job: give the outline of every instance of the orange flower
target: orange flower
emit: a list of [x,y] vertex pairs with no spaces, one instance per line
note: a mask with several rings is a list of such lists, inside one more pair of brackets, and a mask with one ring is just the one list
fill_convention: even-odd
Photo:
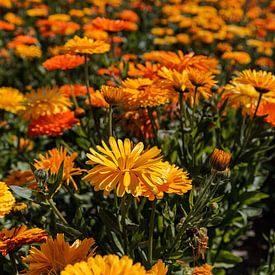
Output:
[[31,121],[31,122],[28,126],[28,135],[31,136],[39,136],[43,135],[52,136],[57,136],[62,135],[64,130],[72,128],[74,125],[78,123],[78,120],[74,117],[74,112],[70,111],[69,111],[46,116],[42,116],[36,119]]
[[45,230],[37,228],[28,229],[26,225],[22,225],[16,228],[14,226],[13,228],[9,230],[5,229],[5,228],[0,231],[0,253],[4,256],[5,256],[11,251],[13,251],[20,248],[20,247],[24,245],[29,244],[36,242],[43,242],[47,239],[47,234]]
[[128,10],[124,9],[126,10],[121,11],[118,15],[119,18],[123,20],[134,22],[138,22],[139,21],[139,17],[138,16],[136,12],[135,14],[135,12],[131,10]]
[[231,160],[231,154],[226,152],[222,150],[216,149],[216,147],[210,157],[210,163],[213,169],[219,171],[225,171],[229,165]]
[[[41,153],[39,156],[40,159],[38,160],[35,159],[34,167],[37,169],[43,169],[48,170],[50,174],[55,175],[57,174],[60,168],[62,163],[64,163],[62,182],[66,182],[68,186],[71,180],[75,189],[78,190],[77,184],[76,183],[73,178],[73,176],[77,175],[81,175],[83,170],[74,166],[74,161],[79,153],[75,152],[69,156],[67,153],[67,149],[61,146],[59,149],[55,148],[51,150],[48,151],[44,157]],[[61,185],[57,188],[56,192],[60,189],[62,185]]]
[[[91,97],[92,106],[99,108],[105,108],[109,106],[107,102],[105,100],[102,94],[98,91],[90,93]],[[90,105],[89,99],[86,99],[85,102],[86,105]]]
[[259,116],[267,115],[268,116],[264,118],[265,121],[270,124],[274,127],[275,127],[275,103],[265,103],[261,104],[259,109],[257,113],[258,117]]
[[166,275],[168,271],[168,267],[166,267],[162,260],[158,260],[156,264],[148,271],[145,273],[148,275]]
[[232,63],[247,64],[249,64],[251,62],[251,58],[249,54],[245,52],[240,51],[237,51],[233,52],[225,52],[222,56],[223,59],[227,59],[232,61]]
[[38,43],[38,40],[34,37],[26,35],[18,35],[20,36],[16,36],[13,40],[8,43],[7,47],[10,48],[15,48],[19,45],[26,44],[34,44]]
[[92,21],[93,26],[98,29],[100,29],[111,32],[116,32],[124,30],[134,31],[137,30],[137,25],[134,23],[129,21],[119,20],[113,20],[105,18],[99,17],[98,17],[93,20]]
[[15,170],[17,171],[12,171],[4,180],[7,185],[9,186],[13,185],[26,186],[29,188],[35,189],[37,186],[37,182],[36,184],[34,175],[31,170],[23,171]]
[[129,66],[128,75],[132,77],[142,77],[151,79],[155,79],[159,78],[157,74],[159,70],[162,66],[161,64],[155,64],[148,61],[147,62],[146,60],[145,65],[141,64],[129,63]]
[[[73,85],[64,85],[59,88],[59,92],[66,97],[72,97],[74,92],[75,97],[76,96],[85,96],[87,94],[86,87],[86,86],[79,84],[75,84]],[[90,93],[94,92],[94,90],[91,86],[89,89]]]
[[110,44],[106,43],[103,41],[90,39],[86,37],[82,38],[78,37],[79,36],[74,36],[74,38],[67,41],[65,45],[64,46],[64,50],[66,53],[77,54],[99,54],[107,52],[110,50]]
[[122,88],[109,86],[103,85],[100,90],[104,97],[104,98],[108,104],[116,105],[117,104],[121,104],[123,101],[124,94]]
[[212,275],[212,271],[213,267],[212,266],[208,264],[205,264],[199,267],[195,267],[193,270],[192,275]]
[[2,30],[11,31],[15,29],[15,25],[11,23],[1,20],[0,21],[0,30]]
[[0,218],[4,217],[5,215],[10,213],[15,202],[15,199],[12,194],[9,190],[9,189],[5,183],[0,181]]
[[65,55],[58,55],[50,58],[45,61],[42,65],[45,69],[50,70],[59,70],[57,69],[65,70],[72,69],[80,65],[84,64],[85,60],[86,59],[82,56],[67,54]]

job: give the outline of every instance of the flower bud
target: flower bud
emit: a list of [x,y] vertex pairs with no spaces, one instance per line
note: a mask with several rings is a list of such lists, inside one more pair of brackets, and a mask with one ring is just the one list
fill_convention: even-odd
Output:
[[213,169],[217,171],[225,171],[228,167],[230,163],[231,159],[231,154],[226,152],[222,150],[216,149],[216,147],[210,157],[210,163]]
[[74,114],[75,112],[75,117],[77,118],[81,118],[85,116],[85,110],[82,108],[79,107],[75,109]]

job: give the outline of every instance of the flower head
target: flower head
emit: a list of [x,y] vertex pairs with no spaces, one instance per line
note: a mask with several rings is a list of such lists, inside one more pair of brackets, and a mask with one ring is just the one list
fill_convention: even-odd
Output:
[[21,113],[22,117],[27,120],[32,120],[37,119],[42,116],[46,116],[69,111],[68,107],[70,107],[71,103],[69,99],[65,97],[60,93],[59,93],[57,89],[41,88],[36,91],[32,91],[25,95],[25,100],[23,101],[23,105],[25,108]]
[[96,257],[91,257],[85,262],[76,263],[75,265],[68,265],[65,270],[61,272],[61,275],[91,275],[95,274],[106,275],[129,275],[127,274],[136,275],[146,275],[146,271],[144,267],[139,263],[134,264],[132,258],[131,260],[128,256],[124,256],[120,258],[116,255],[107,255],[103,256],[99,255],[94,256]]
[[15,185],[22,186],[26,186],[29,188],[35,188],[37,187],[37,183],[35,182],[35,178],[31,170],[23,171],[22,171],[17,170],[13,171],[4,179],[6,184],[9,186]]
[[40,245],[40,249],[33,247],[29,250],[29,255],[22,260],[29,265],[29,269],[26,273],[30,275],[45,274],[59,274],[66,266],[70,264],[74,264],[78,262],[86,260],[94,255],[95,248],[91,248],[95,245],[95,241],[91,238],[85,239],[83,241],[77,240],[71,245],[64,240],[64,234],[57,234],[56,239],[49,237],[44,244]]
[[219,149],[216,149],[216,147],[210,157],[210,163],[213,169],[219,171],[225,171],[229,165],[231,160],[231,154]]
[[199,267],[198,266],[193,269],[192,275],[210,275],[214,274],[212,272],[213,267],[210,265],[206,263],[206,264],[203,265]]
[[81,38],[78,36],[73,36],[75,37],[66,42],[64,46],[64,50],[66,53],[75,54],[99,54],[107,52],[110,50],[110,44],[100,40],[95,40],[87,38],[88,37]]
[[46,116],[42,116],[36,119],[32,120],[28,126],[28,135],[31,136],[39,136],[43,135],[52,136],[58,136],[63,134],[64,130],[69,129],[71,129],[74,125],[78,123],[78,119],[75,118],[74,113],[75,112],[69,111],[67,112],[63,112],[52,115]]
[[60,69],[61,70],[65,70],[72,69],[80,65],[84,64],[85,60],[86,59],[82,56],[67,54],[65,55],[59,55],[52,57],[48,59],[42,64],[44,68],[45,68],[48,70],[56,70]]
[[22,104],[22,102],[24,99],[24,95],[21,93],[16,89],[9,87],[1,87],[0,90],[0,108],[13,113],[16,113],[24,108]]
[[162,260],[158,260],[156,264],[148,271],[147,272],[146,274],[151,275],[166,275],[168,271],[168,269],[165,265]]
[[[62,147],[58,148],[60,149],[55,148],[51,150],[48,151],[44,157],[41,153],[39,156],[40,160],[33,160],[35,161],[34,166],[36,169],[46,169],[50,174],[57,175],[62,163],[64,163],[62,182],[66,182],[67,185],[69,185],[70,181],[73,183],[75,189],[78,190],[77,184],[76,183],[73,178],[73,176],[77,175],[81,175],[82,171],[80,168],[74,167],[75,163],[74,162],[78,154],[76,152],[71,155],[67,154],[67,149]],[[60,186],[58,189],[62,186],[60,184]]]
[[103,95],[104,98],[108,104],[110,104],[115,105],[120,104],[123,102],[124,94],[122,88],[109,86],[103,85],[100,90]]
[[124,142],[118,138],[117,142],[113,136],[109,138],[110,149],[102,140],[103,147],[97,146],[99,153],[90,147],[91,154],[87,154],[88,159],[87,164],[94,165],[96,166],[87,172],[88,173],[83,179],[89,182],[94,186],[96,191],[103,190],[106,194],[115,189],[118,196],[121,197],[126,193],[130,193],[134,196],[140,196],[142,192],[142,184],[148,187],[150,190],[157,191],[157,185],[161,176],[163,166],[161,162],[160,150],[156,147],[144,151],[144,146],[142,142],[139,142],[134,148],[129,139],[125,139]]
[[26,225],[22,225],[16,228],[14,226],[13,228],[9,230],[5,229],[5,228],[0,231],[0,251],[4,257],[6,255],[11,251],[13,251],[19,248],[24,245],[29,244],[36,242],[43,242],[46,240],[47,234],[45,230],[37,228],[28,229]]
[[21,45],[16,46],[15,51],[16,55],[22,58],[32,59],[33,58],[40,58],[42,54],[42,52],[40,48],[36,46],[32,45],[25,45],[21,44]]
[[134,23],[129,21],[119,20],[113,20],[106,18],[98,17],[94,19],[93,19],[92,23],[95,28],[105,30],[103,31],[116,32],[124,30],[134,31],[137,30],[137,25]]
[[10,213],[12,209],[15,202],[15,199],[12,194],[9,190],[9,189],[5,183],[0,181],[0,218],[4,217],[5,215]]

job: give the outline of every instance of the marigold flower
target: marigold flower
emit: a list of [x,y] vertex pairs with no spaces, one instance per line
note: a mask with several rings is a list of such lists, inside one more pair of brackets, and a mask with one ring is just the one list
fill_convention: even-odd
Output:
[[125,94],[124,106],[128,108],[153,107],[168,103],[173,94],[170,86],[166,83],[162,81],[156,80],[152,80],[147,78],[143,78],[133,79],[128,78],[122,82],[122,87]]
[[57,88],[49,88],[43,87],[36,91],[32,91],[25,95],[25,100],[23,101],[23,105],[25,109],[21,111],[21,115],[24,119],[28,120],[32,120],[37,119],[42,116],[48,116],[63,112],[69,111],[68,107],[70,107],[72,103],[69,99],[65,97],[59,92],[58,92]]
[[129,275],[127,274],[136,275],[146,275],[146,271],[144,267],[139,263],[134,264],[132,259],[127,256],[123,256],[120,258],[116,255],[111,255],[104,255],[106,256],[96,255],[95,257],[91,257],[85,262],[80,262],[73,265],[68,265],[65,270],[61,272],[61,275],[91,275],[95,274],[106,275]]
[[[95,246],[95,242],[93,238],[85,238],[83,241],[77,240],[71,245],[65,241],[64,234],[57,234],[56,239],[49,237],[44,244],[40,245],[40,249],[34,247],[31,248],[27,257],[23,258],[23,261],[28,264],[29,264],[29,268],[26,274],[30,275],[45,274],[59,274],[66,266],[70,264],[74,264],[78,262],[86,260],[94,255],[95,251],[94,244]],[[89,253],[90,249],[92,251]]]
[[30,46],[21,44],[16,46],[15,51],[16,55],[22,58],[28,58],[26,59],[36,58],[40,58],[42,54],[42,52],[40,48],[36,46],[32,45]]
[[137,30],[137,25],[134,23],[129,21],[119,20],[113,20],[105,18],[99,17],[98,17],[92,20],[92,22],[93,26],[98,29],[100,29],[111,32],[116,32],[124,30],[134,31]]
[[79,153],[75,152],[71,155],[67,155],[67,149],[61,146],[59,149],[55,148],[51,150],[48,151],[44,157],[41,153],[39,156],[40,159],[36,160],[35,158],[34,163],[34,167],[37,169],[45,169],[51,173],[49,174],[57,175],[62,163],[64,163],[62,181],[60,185],[57,189],[56,191],[58,191],[61,187],[63,182],[67,182],[66,183],[68,186],[71,180],[75,189],[78,190],[77,184],[76,183],[73,178],[73,176],[77,175],[81,175],[83,170],[73,166],[75,165],[74,161]]
[[19,111],[24,109],[24,107],[22,104],[22,103],[24,99],[24,95],[17,90],[17,89],[9,87],[1,87],[0,90],[0,108],[13,113],[18,113]]
[[[59,92],[65,96],[66,97],[72,97],[74,93],[75,96],[85,96],[87,94],[87,90],[86,86],[79,84],[75,84],[73,85],[63,85],[59,88]],[[94,92],[94,89],[91,87],[89,87],[89,91],[90,93]]]
[[5,183],[0,181],[0,218],[3,218],[5,215],[10,213],[15,202],[15,199],[9,189]]
[[11,31],[15,29],[15,25],[11,23],[1,20],[0,21],[0,30],[2,30]]
[[258,116],[267,115],[264,119],[266,122],[270,124],[274,127],[275,127],[275,103],[268,103],[263,102],[265,103],[261,104],[259,109],[257,113]]
[[34,7],[36,8],[28,9],[26,12],[28,16],[33,17],[42,17],[40,16],[46,17],[48,14],[48,6],[46,5],[40,5],[38,6]]
[[142,64],[134,64],[133,62],[129,63],[129,66],[128,75],[132,77],[140,77],[152,79],[156,79],[159,78],[158,73],[158,72],[162,66],[161,64],[155,64],[148,61],[146,61],[144,65]]
[[103,140],[102,142],[103,147],[97,146],[99,153],[90,147],[91,154],[87,153],[87,157],[90,159],[85,163],[91,165],[95,164],[95,167],[88,171],[88,174],[83,179],[87,181],[92,185],[93,185],[96,191],[103,190],[106,195],[115,189],[118,196],[121,197],[126,193],[124,192],[131,194],[136,197],[141,195],[142,191],[142,184],[148,187],[153,192],[157,192],[158,190],[156,185],[161,182],[157,179],[160,179],[163,168],[161,161],[160,150],[156,147],[144,151],[144,146],[142,142],[140,142],[134,147],[128,138],[123,141],[119,139],[116,141],[114,137],[109,137],[110,150]]
[[205,264],[199,267],[195,267],[193,270],[192,275],[210,275],[214,274],[212,272],[213,267],[212,266],[208,264]]
[[[103,95],[99,91],[95,91],[95,92],[90,93],[92,106],[99,108],[105,108],[109,106],[109,105],[105,100]],[[85,101],[85,103],[86,105],[90,105],[90,102],[88,97]]]
[[165,265],[162,260],[158,260],[156,264],[148,271],[147,270],[146,274],[151,275],[166,275],[168,271],[168,269]]
[[17,203],[19,202],[15,203],[15,204],[12,209],[12,211],[16,211],[21,212],[27,208],[27,204],[21,202]]
[[26,35],[19,35],[17,36],[11,41],[7,44],[7,47],[10,48],[15,48],[19,45],[26,44],[33,44],[38,43],[38,40],[34,37]]
[[134,22],[138,22],[139,21],[139,17],[138,16],[136,12],[135,14],[135,12],[131,10],[126,9],[122,11],[118,14],[118,17],[122,19],[123,20]]
[[216,149],[216,147],[210,157],[210,162],[211,166],[214,170],[221,171],[225,171],[229,165],[231,160],[231,154],[219,149]]
[[37,242],[43,242],[47,239],[47,234],[45,230],[38,228],[36,228],[28,229],[26,225],[22,225],[18,227],[14,227],[9,230],[5,228],[0,231],[0,253],[4,256],[5,256],[11,251],[13,251],[20,248],[21,246]]
[[223,59],[227,59],[232,61],[234,63],[245,64],[249,64],[251,62],[251,58],[249,54],[245,52],[239,51],[236,51],[232,52],[225,52],[222,56]]
[[100,92],[103,94],[104,98],[108,104],[116,105],[117,104],[121,104],[123,100],[124,94],[122,88],[109,86],[104,85],[102,86],[101,87]]
[[70,111],[69,112],[65,112],[59,113],[52,115],[46,116],[42,116],[36,119],[32,120],[28,126],[28,135],[31,136],[39,136],[43,135],[52,136],[58,136],[63,134],[64,130],[69,129],[71,129],[74,125],[78,123],[78,119],[75,118],[74,113],[75,112]]
[[110,44],[107,43],[103,41],[90,39],[86,37],[82,38],[78,36],[74,36],[74,38],[67,41],[65,45],[64,46],[64,50],[66,53],[75,54],[99,54],[107,52],[110,50]]
[[248,84],[254,87],[255,90],[259,93],[271,93],[274,97],[275,95],[275,77],[271,72],[261,71],[252,70],[248,69],[241,72],[241,74],[233,80],[242,84]]
[[24,22],[24,20],[19,16],[13,13],[9,12],[5,14],[4,19],[9,22],[16,25],[22,25]]
[[80,65],[84,64],[85,60],[86,59],[82,56],[67,54],[65,55],[58,55],[50,58],[45,61],[42,65],[45,69],[50,70],[56,70],[60,69],[61,70],[65,70],[72,69]]
[[22,186],[26,186],[29,188],[35,189],[37,186],[37,182],[36,184],[35,178],[31,170],[23,171],[16,170],[11,172],[10,173],[4,180],[5,182],[8,186],[15,185]]

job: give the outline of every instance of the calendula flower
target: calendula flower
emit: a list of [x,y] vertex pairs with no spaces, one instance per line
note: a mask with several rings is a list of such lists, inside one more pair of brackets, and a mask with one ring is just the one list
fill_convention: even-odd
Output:
[[64,46],[64,50],[66,53],[75,54],[99,54],[107,52],[110,50],[110,44],[100,40],[95,40],[87,38],[88,37],[81,38],[78,36],[74,36],[74,38],[67,41],[65,45]]
[[[101,92],[97,91],[90,93],[92,106],[99,108],[107,108],[109,105],[105,100]],[[88,98],[85,101],[85,103],[86,105],[90,105],[90,102]]]
[[[83,170],[73,166],[75,165],[74,161],[79,153],[75,152],[71,155],[67,154],[67,149],[61,146],[59,149],[55,148],[51,150],[48,151],[44,157],[41,153],[39,156],[39,160],[34,159],[34,167],[37,169],[44,169],[48,171],[52,175],[57,175],[62,163],[64,163],[62,181],[61,185],[64,181],[68,186],[71,180],[75,189],[78,190],[77,184],[76,183],[73,178],[73,176],[77,175],[81,175]],[[57,190],[62,186],[60,185]]]
[[28,9],[26,12],[27,15],[31,17],[42,17],[40,16],[46,17],[48,14],[48,6],[44,5],[40,5],[38,6],[34,7],[36,8]]
[[132,63],[134,62],[129,63],[129,66],[128,75],[132,77],[140,77],[152,79],[159,79],[158,72],[162,66],[160,65],[162,64],[155,64],[148,61],[146,61],[144,65],[142,64],[138,64]]
[[31,136],[39,136],[43,135],[52,136],[57,136],[62,135],[65,130],[70,129],[76,124],[80,121],[74,117],[74,112],[70,111],[66,112],[63,112],[47,116],[42,116],[36,119],[32,120],[28,126],[28,135]]
[[3,218],[5,215],[10,213],[14,205],[15,201],[15,199],[12,194],[9,190],[8,186],[3,182],[0,181],[0,218]]
[[105,194],[109,194],[112,190],[116,190],[117,196],[122,197],[126,193],[132,194],[134,196],[140,196],[142,192],[142,184],[148,187],[153,192],[158,192],[157,184],[161,183],[159,179],[162,173],[163,167],[161,160],[160,150],[156,147],[144,151],[144,146],[142,142],[140,142],[134,147],[129,139],[125,139],[124,142],[118,138],[117,142],[114,137],[109,138],[110,149],[102,140],[103,147],[97,146],[98,153],[92,147],[87,155],[89,159],[86,163],[89,165],[95,165],[95,167],[88,171],[88,174],[83,179],[87,181],[94,187],[96,191],[103,190]]
[[29,265],[28,270],[26,274],[30,275],[45,274],[59,274],[66,266],[70,264],[74,264],[81,261],[87,260],[88,258],[93,256],[95,252],[95,247],[94,249],[95,242],[93,238],[87,238],[81,241],[77,239],[71,246],[64,238],[64,234],[57,234],[56,239],[49,237],[44,244],[41,245],[39,249],[35,247],[31,248],[27,257],[23,258],[23,261]]
[[236,51],[232,52],[225,52],[222,56],[222,58],[228,60],[232,61],[232,63],[247,64],[249,64],[251,62],[251,58],[249,54],[246,52],[239,51]]
[[36,46],[32,45],[25,45],[21,44],[21,45],[16,46],[15,51],[16,55],[22,58],[32,59],[33,58],[40,58],[42,54],[42,52],[40,48]]
[[142,186],[143,191],[142,196],[146,197],[150,200],[159,199],[163,198],[164,194],[164,193],[182,195],[192,189],[191,181],[188,177],[188,173],[181,168],[178,168],[177,166],[169,164],[168,162],[164,162],[163,165],[163,170],[161,180],[162,180],[162,184],[157,185],[158,190],[156,191],[158,192],[152,192],[147,186],[143,185]]
[[195,267],[192,272],[192,275],[210,275],[214,274],[212,272],[213,267],[212,266],[208,264],[205,264],[199,267]]
[[27,208],[27,204],[26,204],[22,202],[17,203],[19,202],[15,203],[12,209],[12,211],[16,211],[21,212]]
[[261,104],[259,109],[257,113],[258,116],[267,115],[264,119],[266,122],[270,124],[274,127],[275,127],[275,103],[265,103]]
[[17,112],[24,109],[24,105],[23,107],[22,102],[24,99],[24,95],[17,90],[17,89],[9,87],[1,87],[0,90],[0,108],[13,113],[19,113]]
[[188,72],[185,70],[181,72],[179,72],[174,69],[172,70],[165,67],[162,67],[160,71],[159,69],[158,75],[162,78],[166,80],[175,90],[176,91],[180,92],[184,92],[188,83],[189,79],[188,76]]
[[7,44],[7,47],[10,48],[15,48],[19,45],[32,44],[38,43],[38,40],[34,37],[26,35],[19,35],[17,36]]
[[23,171],[16,170],[11,172],[10,172],[8,176],[4,179],[5,183],[9,186],[15,185],[22,186],[26,186],[26,187],[35,189],[37,187],[37,183],[35,182],[35,178],[31,170]]
[[143,78],[133,79],[128,78],[122,82],[122,87],[125,94],[124,105],[126,108],[153,107],[168,103],[171,97],[173,92],[170,86],[166,83],[162,81],[156,80],[152,80],[147,78]]
[[123,256],[120,258],[116,255],[107,255],[103,256],[97,255],[94,257],[90,257],[86,262],[82,262],[67,266],[64,271],[61,272],[61,275],[91,275],[95,274],[106,275],[146,275],[146,271],[144,267],[139,263],[134,264],[132,259],[127,256]]
[[9,22],[16,25],[22,25],[24,22],[24,20],[19,16],[13,13],[9,12],[5,14],[4,19]]
[[158,260],[156,264],[148,271],[147,270],[146,274],[151,275],[166,275],[168,271],[168,269],[165,265],[162,260]]
[[43,242],[47,239],[47,234],[45,230],[38,228],[34,228],[28,229],[26,225],[22,225],[18,227],[14,227],[9,230],[5,228],[0,231],[0,251],[3,256],[5,256],[11,251],[17,250],[18,249],[24,245],[33,243],[38,242]]
[[123,101],[124,94],[122,88],[118,87],[115,87],[103,85],[100,90],[100,91],[104,97],[107,103],[112,105],[121,104]]
[[112,32],[116,32],[124,30],[134,31],[137,30],[137,25],[134,23],[129,21],[119,20],[113,20],[105,18],[99,17],[98,17],[92,20],[92,22],[93,26],[98,29],[103,29],[101,30]]
[[259,93],[265,94],[270,93],[274,98],[275,96],[275,77],[271,72],[261,71],[251,70],[250,69],[242,71],[240,75],[233,80],[236,82],[238,82],[242,84],[248,84],[254,87],[255,90]]
[[82,56],[67,54],[65,55],[57,55],[46,60],[42,65],[45,69],[50,70],[56,70],[60,69],[61,70],[65,70],[72,69],[79,66],[80,65],[84,64],[85,60],[86,59]]
[[11,31],[15,29],[15,25],[11,23],[1,20],[0,21],[0,30]]
[[[79,84],[76,84],[72,85],[63,85],[59,88],[59,92],[65,96],[66,97],[79,96],[85,96],[87,94],[87,90],[86,86]],[[89,89],[90,93],[94,92],[94,89],[91,87],[89,87]]]
[[25,108],[21,113],[22,117],[27,120],[32,120],[37,119],[42,116],[47,116],[69,111],[68,107],[72,104],[70,100],[62,95],[56,88],[44,88],[46,87],[38,89],[37,91],[32,91],[25,95],[25,100],[23,101],[23,105]]
[[221,171],[225,171],[228,167],[230,163],[231,159],[231,154],[219,149],[216,149],[216,147],[210,157],[210,162],[211,166],[214,170]]

